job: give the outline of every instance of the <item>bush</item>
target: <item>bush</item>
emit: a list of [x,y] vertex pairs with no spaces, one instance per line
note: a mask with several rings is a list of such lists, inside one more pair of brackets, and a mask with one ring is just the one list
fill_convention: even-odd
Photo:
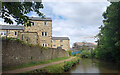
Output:
[[72,56],[72,54],[71,50],[68,50],[69,56]]
[[91,53],[87,50],[83,50],[85,51],[82,51],[81,56],[83,58],[90,58],[91,57]]

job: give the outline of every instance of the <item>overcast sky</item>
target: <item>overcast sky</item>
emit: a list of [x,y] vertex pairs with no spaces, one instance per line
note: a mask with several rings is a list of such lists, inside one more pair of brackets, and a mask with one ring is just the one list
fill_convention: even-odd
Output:
[[[42,3],[44,4],[44,9],[41,9],[41,10],[46,16],[47,17],[51,17],[52,19],[52,23],[53,31],[52,36],[55,37],[69,37],[70,39],[70,44],[72,48],[73,43],[76,42],[81,42],[85,41],[87,42],[91,42],[95,43],[95,41],[96,39],[90,37],[96,36],[97,35],[99,31],[98,27],[101,25],[103,25],[102,21],[103,19],[102,14],[110,4],[109,2],[105,1],[103,2],[46,2]],[[31,11],[28,15],[33,17],[37,17],[36,13],[32,12]],[[0,23],[4,23],[2,21],[4,20],[0,20]]]

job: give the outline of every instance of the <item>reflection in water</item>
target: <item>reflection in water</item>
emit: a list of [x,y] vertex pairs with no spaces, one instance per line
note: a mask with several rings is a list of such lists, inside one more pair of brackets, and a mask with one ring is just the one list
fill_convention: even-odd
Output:
[[[82,59],[81,61],[80,59],[80,64],[77,65],[71,69],[72,70],[68,72],[70,73],[120,73],[120,70],[118,70],[119,65],[118,67],[117,65],[112,63],[99,60],[95,59]],[[99,74],[99,75],[100,75],[101,74]]]

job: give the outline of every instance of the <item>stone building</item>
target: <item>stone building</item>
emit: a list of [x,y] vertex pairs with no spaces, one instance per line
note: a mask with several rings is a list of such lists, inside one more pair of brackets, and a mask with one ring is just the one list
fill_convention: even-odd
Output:
[[[28,18],[30,19],[32,23],[31,22],[31,26],[24,26],[8,25],[0,25],[1,31],[0,29],[0,33],[1,37],[6,37],[4,36],[15,38],[17,38],[24,41],[24,42],[36,45],[37,44],[38,44],[45,47],[50,47],[56,48],[61,47],[63,49],[68,50],[70,49],[69,38],[67,37],[53,37],[52,39],[52,19],[50,18],[45,18],[33,17]],[[54,42],[55,39],[58,43],[59,41],[58,46],[57,43]],[[54,46],[55,45],[56,45],[56,47]],[[53,46],[52,44],[53,44],[54,44]]]
[[[30,18],[32,22],[31,26],[27,26],[29,27],[25,26],[24,32],[21,32],[20,34],[20,37],[19,35],[20,39],[21,39],[25,41],[33,44],[37,44],[37,43],[43,46],[50,47],[52,47],[52,42],[51,44],[52,40],[52,19],[50,18],[44,18],[44,19],[37,17],[30,17],[29,20]],[[21,35],[22,37],[21,36],[20,38]]]
[[19,32],[23,32],[24,30],[24,26],[20,26],[8,25],[0,25],[0,37],[7,37],[5,36],[13,38],[18,38]]
[[67,37],[52,37],[52,47],[55,48],[61,48],[67,51],[68,50],[70,50],[70,39]]

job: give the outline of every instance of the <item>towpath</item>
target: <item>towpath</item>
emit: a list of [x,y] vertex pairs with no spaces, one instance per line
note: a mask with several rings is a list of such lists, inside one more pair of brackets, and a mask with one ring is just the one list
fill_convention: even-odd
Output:
[[74,59],[76,57],[70,57],[72,58],[61,60],[62,61],[58,61],[50,63],[39,65],[34,66],[30,67],[23,68],[14,70],[7,71],[3,71],[3,73],[23,73],[28,71],[32,71],[33,70],[38,69],[52,65],[60,63],[64,63],[62,62],[67,61]]

